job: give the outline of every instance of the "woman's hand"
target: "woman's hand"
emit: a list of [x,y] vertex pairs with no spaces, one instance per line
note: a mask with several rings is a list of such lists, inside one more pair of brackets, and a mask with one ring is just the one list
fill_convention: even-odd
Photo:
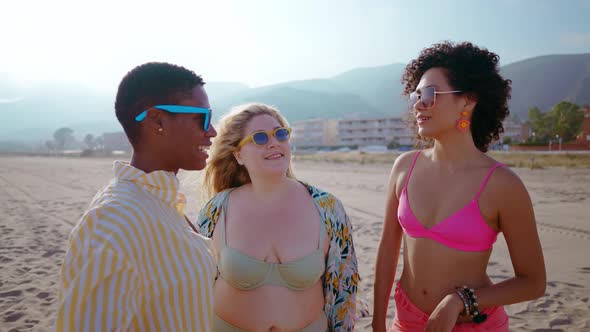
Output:
[[430,332],[438,331],[443,332],[448,332],[452,330],[456,323],[460,313],[464,310],[464,306],[462,301],[457,294],[453,293],[444,297],[431,314],[426,324],[425,331]]

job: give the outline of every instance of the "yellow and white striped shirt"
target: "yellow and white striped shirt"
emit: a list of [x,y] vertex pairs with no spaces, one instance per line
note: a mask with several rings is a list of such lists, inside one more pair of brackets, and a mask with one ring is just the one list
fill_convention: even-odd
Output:
[[146,173],[123,162],[116,161],[114,165],[115,179],[97,194],[77,225],[70,234],[68,250],[61,271],[61,293],[56,326],[58,331],[211,331],[213,315],[213,285],[216,270],[207,239],[191,231],[185,219],[183,211],[186,201],[184,195],[178,192],[179,182],[174,173],[162,171]]

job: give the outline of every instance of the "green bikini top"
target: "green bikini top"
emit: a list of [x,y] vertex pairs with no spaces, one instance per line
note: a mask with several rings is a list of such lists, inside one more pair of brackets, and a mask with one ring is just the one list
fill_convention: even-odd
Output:
[[227,246],[225,230],[225,212],[230,195],[228,193],[223,201],[220,216],[220,226],[222,246],[218,262],[218,271],[225,281],[235,288],[242,290],[250,290],[267,285],[273,285],[286,287],[293,290],[303,290],[312,286],[320,279],[325,270],[325,261],[323,253],[322,246],[325,228],[322,224],[320,227],[319,244],[317,249],[309,255],[291,262],[283,263],[271,263],[260,260]]

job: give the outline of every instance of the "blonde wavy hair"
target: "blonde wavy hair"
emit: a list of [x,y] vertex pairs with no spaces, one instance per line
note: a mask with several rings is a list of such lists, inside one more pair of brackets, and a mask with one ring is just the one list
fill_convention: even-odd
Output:
[[[209,197],[211,197],[220,192],[227,189],[237,187],[252,182],[246,168],[238,163],[233,154],[233,152],[238,150],[237,145],[246,135],[245,128],[250,121],[255,117],[261,115],[269,115],[278,121],[281,126],[285,127],[289,127],[287,120],[283,117],[277,109],[271,106],[260,103],[253,103],[234,107],[228,114],[222,117],[217,129],[218,133],[211,148],[211,155],[206,166],[204,183],[205,189]],[[295,178],[291,164],[290,164],[286,175],[291,178]]]

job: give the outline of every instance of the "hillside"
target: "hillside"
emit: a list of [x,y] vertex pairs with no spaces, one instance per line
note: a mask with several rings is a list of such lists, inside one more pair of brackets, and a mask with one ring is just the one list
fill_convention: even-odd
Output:
[[[367,116],[400,115],[408,109],[405,100],[400,96],[402,89],[400,78],[405,66],[401,63],[383,66],[354,69],[329,78],[292,81],[254,88],[238,82],[208,82],[205,87],[209,94],[212,107],[216,110],[214,120],[235,105],[250,102],[263,102],[277,106],[291,122],[312,118],[340,118],[352,116]],[[0,113],[4,117],[0,127],[0,141],[36,141],[50,138],[49,134],[59,127],[70,126],[79,138],[89,133],[93,134],[121,130],[115,118],[113,106],[114,96],[97,96],[85,87],[74,84],[46,82],[30,86],[19,85],[12,79],[3,77],[0,81]],[[570,55],[550,55],[537,57],[509,64],[501,68],[502,74],[513,81],[513,90],[510,108],[513,115],[526,120],[529,108],[536,106],[545,112],[562,99],[582,105],[590,103],[590,54]]]

